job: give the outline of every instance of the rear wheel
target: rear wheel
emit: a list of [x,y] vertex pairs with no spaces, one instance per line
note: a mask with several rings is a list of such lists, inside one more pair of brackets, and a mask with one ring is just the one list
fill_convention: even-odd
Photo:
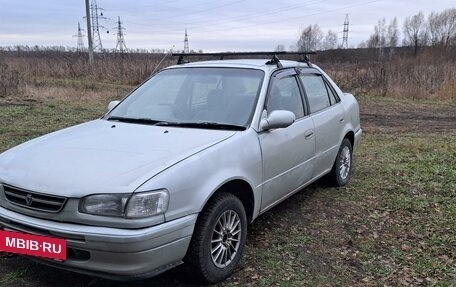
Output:
[[351,176],[352,164],[352,153],[353,149],[350,141],[346,137],[342,142],[332,169],[329,175],[329,177],[333,184],[337,186],[345,186],[349,181]]
[[247,220],[245,210],[243,204],[237,197],[232,194],[222,192],[215,195],[203,210],[198,218],[197,222],[186,259],[191,272],[201,281],[205,283],[214,283],[222,281],[231,275],[234,271],[241,257],[245,244],[247,229]]

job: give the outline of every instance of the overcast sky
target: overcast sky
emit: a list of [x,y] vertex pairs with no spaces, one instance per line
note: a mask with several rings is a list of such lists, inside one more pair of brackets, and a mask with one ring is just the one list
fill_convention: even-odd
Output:
[[[208,51],[247,51],[270,50],[282,43],[287,49],[295,44],[300,30],[310,24],[318,24],[324,32],[331,30],[337,32],[341,42],[345,15],[349,13],[349,46],[355,46],[368,38],[379,19],[385,17],[387,22],[397,17],[401,30],[403,20],[408,16],[413,15],[421,11],[427,16],[431,11],[440,12],[448,8],[456,8],[456,0],[295,0],[267,1],[255,0],[127,0],[97,0],[98,6],[104,9],[103,16],[107,18],[99,22],[106,28],[101,30],[101,39],[105,48],[114,48],[116,44],[116,20],[119,15],[125,29],[125,41],[128,48],[183,49],[184,30],[188,29],[190,49]],[[77,47],[77,25],[80,21],[86,36],[85,0],[37,0],[33,1],[15,0],[0,0],[0,46],[22,45],[67,46]]]

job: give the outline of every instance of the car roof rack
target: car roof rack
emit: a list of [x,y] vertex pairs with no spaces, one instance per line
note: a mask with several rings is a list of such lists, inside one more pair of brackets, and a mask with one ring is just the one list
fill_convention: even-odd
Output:
[[263,55],[272,56],[271,60],[268,61],[264,64],[269,65],[277,65],[278,69],[283,67],[277,55],[300,55],[301,57],[300,62],[305,62],[309,67],[313,67],[308,56],[309,55],[317,54],[314,52],[298,52],[276,51],[271,52],[230,52],[208,53],[173,53],[172,56],[179,56],[177,65],[189,63],[188,57],[209,56],[219,57],[223,61],[225,57],[230,56],[259,56]]

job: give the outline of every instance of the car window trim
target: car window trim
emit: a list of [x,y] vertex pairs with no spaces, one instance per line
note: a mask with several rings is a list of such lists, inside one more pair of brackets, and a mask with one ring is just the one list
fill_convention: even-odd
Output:
[[[339,96],[336,92],[335,90],[326,78],[322,75],[326,86],[327,86],[327,90],[328,88],[334,96],[336,100],[336,103],[333,105],[339,104],[341,100]],[[329,95],[329,90],[328,93]]]
[[296,70],[298,74],[311,74],[322,75],[322,73],[318,70],[316,68],[310,67],[301,68],[303,67],[299,68],[296,69]]

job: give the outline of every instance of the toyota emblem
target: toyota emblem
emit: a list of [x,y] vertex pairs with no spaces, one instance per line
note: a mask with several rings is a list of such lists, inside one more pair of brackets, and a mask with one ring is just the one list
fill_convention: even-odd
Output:
[[26,202],[27,206],[31,206],[33,202],[33,195],[29,193],[28,195],[27,193],[25,200],[26,198]]

